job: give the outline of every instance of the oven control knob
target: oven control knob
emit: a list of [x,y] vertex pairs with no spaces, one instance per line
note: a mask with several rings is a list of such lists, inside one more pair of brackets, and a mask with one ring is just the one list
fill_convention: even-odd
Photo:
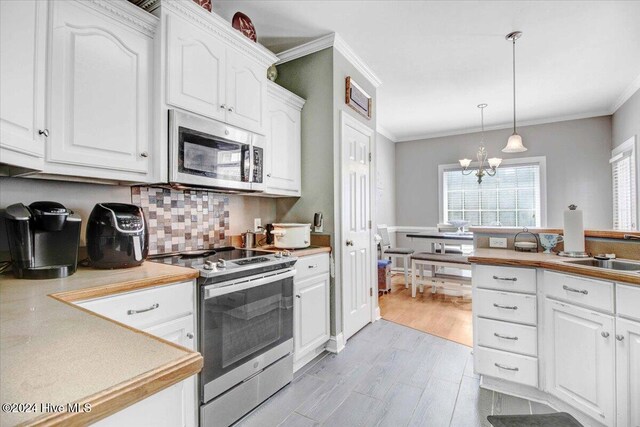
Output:
[[283,252],[280,251],[276,252],[274,256],[276,257],[274,258],[282,258],[282,253]]
[[205,263],[203,267],[206,270],[216,270],[217,268],[215,263],[211,261],[205,261]]
[[217,267],[222,268],[226,268],[227,266],[227,264],[225,260],[223,259],[219,259],[217,262]]
[[286,257],[290,257],[291,256],[291,252],[288,250],[286,250],[282,252],[282,256]]

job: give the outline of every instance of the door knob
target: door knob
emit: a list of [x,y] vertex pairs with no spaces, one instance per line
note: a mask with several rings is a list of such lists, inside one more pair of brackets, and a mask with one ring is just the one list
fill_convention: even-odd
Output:
[[47,137],[49,136],[49,132],[48,129],[38,130],[39,135],[44,135],[42,136]]
[[352,240],[347,240],[346,242],[346,246],[353,246],[354,244]]

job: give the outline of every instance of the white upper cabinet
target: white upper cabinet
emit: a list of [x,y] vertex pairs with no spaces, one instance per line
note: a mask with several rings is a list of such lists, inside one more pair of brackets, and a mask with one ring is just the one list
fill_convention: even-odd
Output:
[[268,82],[267,109],[267,131],[265,165],[266,193],[271,195],[290,196],[301,196],[301,110],[305,101],[301,98],[272,82]]
[[267,85],[266,69],[252,59],[229,48],[227,52],[226,95],[227,123],[261,134],[265,134],[266,83]]
[[41,170],[43,166],[44,148],[46,140],[45,111],[45,63],[47,2],[35,0],[24,0],[20,1],[0,1],[0,162],[21,168]]
[[225,94],[225,62],[226,46],[212,35],[176,16],[170,15],[167,18],[167,41],[168,45],[167,56],[167,103],[215,119],[224,121],[227,111],[224,104]]
[[617,361],[617,427],[640,427],[640,322],[636,322],[619,318],[616,321]]
[[50,121],[50,133],[44,172],[128,181],[146,181],[149,167],[149,157],[153,155],[151,140],[153,131],[151,109],[153,74],[152,68],[153,50],[152,32],[131,26],[129,20],[122,22],[111,14],[109,7],[127,7],[126,13],[143,12],[128,4],[111,3],[107,5],[99,2],[95,5],[72,1],[50,3],[53,9],[51,35],[51,90],[49,103]]

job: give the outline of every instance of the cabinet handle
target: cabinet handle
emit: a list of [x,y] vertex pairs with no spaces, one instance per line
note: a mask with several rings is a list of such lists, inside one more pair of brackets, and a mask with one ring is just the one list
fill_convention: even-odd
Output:
[[519,308],[516,306],[507,306],[501,305],[494,303],[493,306],[497,308],[507,309],[512,310],[516,310]]
[[309,265],[308,267],[309,269],[313,269],[318,267],[318,264],[313,264],[315,265]]
[[233,107],[229,107],[227,110],[230,112],[233,112],[234,110],[234,108]]
[[38,130],[39,135],[43,135],[44,137],[48,137],[49,135],[49,131],[48,129]]
[[616,337],[617,340],[619,341],[623,341],[624,339],[624,335],[617,334]]
[[502,365],[498,363],[494,363],[495,366],[501,369],[513,371],[519,371],[519,368],[517,367],[510,367]]
[[605,338],[607,338],[611,335],[607,332],[603,331],[602,333],[601,331],[601,336]]
[[220,107],[220,109],[226,109],[227,108],[225,104],[221,104]]
[[267,177],[271,177],[271,173],[267,173],[266,177],[267,175]]
[[566,285],[563,285],[563,289],[570,292],[580,293],[585,295],[589,294],[587,290],[583,290],[572,288]]
[[297,294],[296,293],[296,298],[299,298],[300,300],[301,296],[302,295]]
[[193,333],[187,333],[186,335],[188,339],[193,339],[194,337]]
[[500,338],[504,339],[517,341],[518,339],[518,337],[516,336],[514,337],[501,335],[497,333],[494,333],[494,336]]
[[145,151],[145,152],[140,153],[140,156],[144,158],[147,158],[149,156],[148,152]]
[[516,282],[517,280],[517,278],[515,277],[501,277],[494,275],[493,278],[495,280],[507,281],[511,281]]
[[159,307],[159,303],[156,303],[151,306],[145,309],[135,310],[131,309],[127,311],[127,314],[130,315],[147,312],[158,308]]

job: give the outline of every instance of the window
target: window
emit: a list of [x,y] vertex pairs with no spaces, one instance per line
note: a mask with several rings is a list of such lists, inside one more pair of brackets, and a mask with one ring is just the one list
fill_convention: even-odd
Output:
[[616,230],[633,230],[637,229],[637,203],[636,180],[636,165],[635,138],[632,138],[627,141],[612,151],[612,157],[610,161],[612,169],[613,197],[613,228]]
[[456,219],[469,220],[473,226],[540,227],[545,225],[544,210],[544,173],[545,158],[532,158],[530,159],[505,160],[493,178],[485,175],[481,184],[477,184],[477,178],[474,173],[464,176],[458,165],[440,166],[441,176],[441,210],[444,223]]

